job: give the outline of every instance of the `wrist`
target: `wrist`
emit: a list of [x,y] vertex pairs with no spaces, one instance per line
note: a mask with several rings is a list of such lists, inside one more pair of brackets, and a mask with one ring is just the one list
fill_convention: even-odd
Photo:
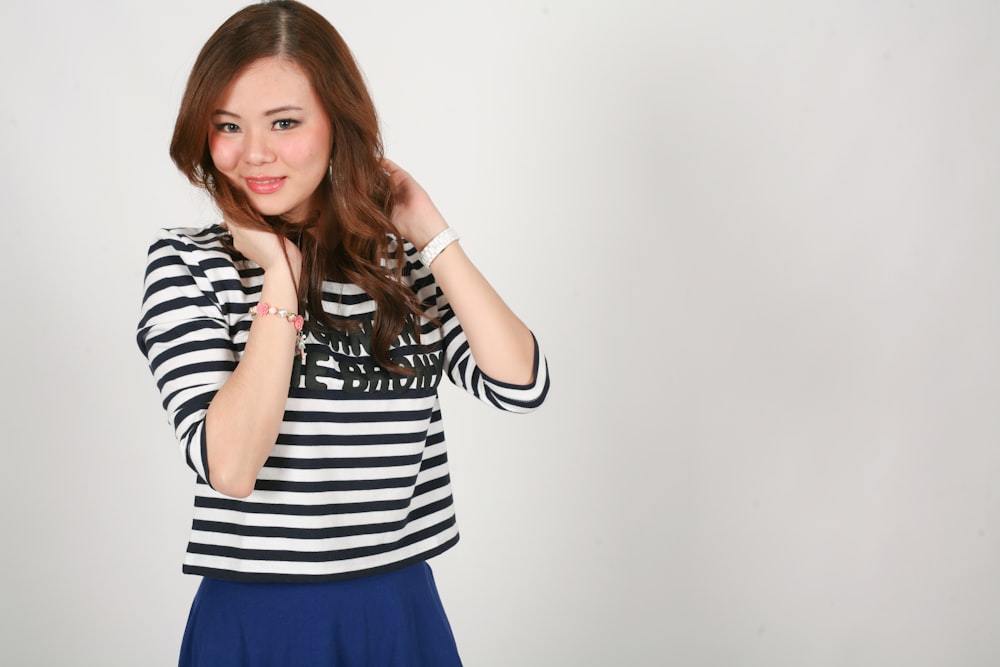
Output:
[[430,268],[432,263],[445,248],[459,240],[459,235],[452,227],[446,227],[437,234],[421,249],[419,254],[421,262],[425,267]]
[[266,267],[262,267],[265,275],[265,279],[277,282],[282,281],[287,281],[290,283],[298,284],[301,273],[301,266],[302,262],[300,256],[290,253],[286,261],[284,256],[278,257],[275,262]]
[[264,271],[263,282],[261,289],[260,298],[266,302],[287,308],[293,308],[298,302],[298,276],[286,266],[280,265]]
[[418,250],[422,250],[438,235],[449,227],[448,223],[443,217],[439,215],[428,215],[420,217],[416,224],[411,224],[402,235],[414,245]]
[[269,316],[273,316],[286,321],[291,325],[295,332],[295,350],[303,364],[306,359],[306,348],[305,346],[306,336],[304,332],[304,317],[298,313],[269,304],[262,300],[250,309],[251,318],[255,320]]

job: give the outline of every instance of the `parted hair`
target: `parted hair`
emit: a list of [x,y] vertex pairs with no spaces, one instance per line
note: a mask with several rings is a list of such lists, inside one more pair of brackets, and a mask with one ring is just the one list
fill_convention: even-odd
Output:
[[[334,27],[320,14],[295,0],[270,0],[243,8],[224,22],[207,41],[193,65],[179,110],[169,152],[178,169],[194,184],[207,190],[228,223],[267,230],[297,241],[303,252],[302,278],[298,288],[300,305],[304,303],[314,324],[339,330],[352,329],[357,323],[333,320],[323,309],[322,292],[323,280],[337,275],[363,289],[377,303],[372,335],[372,354],[382,366],[405,374],[411,372],[390,358],[389,347],[410,322],[419,337],[422,308],[414,293],[401,279],[405,258],[402,241],[390,220],[393,202],[389,177],[381,165],[383,150],[376,111],[362,75],[348,47]],[[208,143],[211,117],[224,90],[245,68],[262,58],[277,56],[295,64],[307,75],[331,123],[330,170],[320,186],[327,215],[315,211],[307,221],[290,221],[281,216],[263,216],[214,166]]]

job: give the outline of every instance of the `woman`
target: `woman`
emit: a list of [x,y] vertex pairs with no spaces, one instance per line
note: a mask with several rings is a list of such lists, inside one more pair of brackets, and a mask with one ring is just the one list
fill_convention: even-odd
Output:
[[353,58],[335,29],[320,15],[299,3],[281,0],[246,7],[227,20],[206,43],[193,68],[177,119],[170,153],[181,172],[212,196],[225,222],[202,229],[164,229],[150,248],[138,342],[150,365],[188,464],[197,474],[193,526],[183,571],[203,577],[190,614],[181,651],[181,665],[459,665],[460,660],[426,560],[458,542],[436,386],[443,375],[500,409],[523,413],[540,405],[548,390],[547,367],[533,336],[480,275],[425,192],[405,171],[383,157],[375,110]]

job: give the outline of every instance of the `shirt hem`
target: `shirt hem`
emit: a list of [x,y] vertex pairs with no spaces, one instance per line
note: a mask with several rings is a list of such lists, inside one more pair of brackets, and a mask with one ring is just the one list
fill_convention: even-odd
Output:
[[327,574],[307,574],[234,571],[187,564],[182,565],[182,573],[230,581],[272,583],[301,583],[346,580],[393,571],[434,557],[455,546],[459,540],[459,534],[435,547],[418,555],[378,567],[352,571]]

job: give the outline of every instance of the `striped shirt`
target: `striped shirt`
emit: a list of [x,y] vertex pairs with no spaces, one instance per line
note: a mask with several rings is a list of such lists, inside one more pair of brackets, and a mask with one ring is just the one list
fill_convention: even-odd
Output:
[[417,370],[412,376],[392,374],[379,367],[372,356],[370,335],[375,302],[357,286],[329,281],[324,284],[324,309],[334,317],[358,320],[360,329],[349,333],[323,331],[306,321],[306,362],[295,362],[280,433],[249,497],[235,500],[212,489],[204,433],[208,405],[238,364],[250,333],[250,308],[259,301],[264,271],[251,261],[231,256],[220,242],[226,230],[217,225],[201,229],[162,230],[150,247],[137,343],[147,359],[187,463],[197,475],[192,530],[183,568],[185,573],[250,581],[312,581],[353,577],[401,567],[443,552],[458,541],[437,387],[443,375],[482,400],[508,412],[528,412],[543,403],[549,384],[546,361],[536,345],[534,381],[529,385],[513,385],[494,380],[478,369],[460,324],[415,249],[407,242],[403,278],[440,326],[422,320],[420,344],[405,330],[390,350],[394,359]]

